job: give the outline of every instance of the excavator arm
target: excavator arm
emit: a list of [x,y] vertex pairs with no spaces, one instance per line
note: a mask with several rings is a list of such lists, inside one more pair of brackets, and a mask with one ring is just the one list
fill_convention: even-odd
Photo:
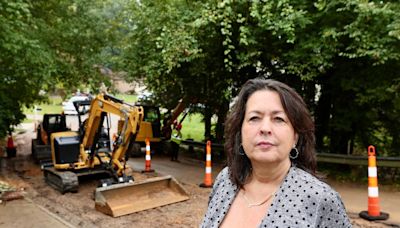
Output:
[[181,124],[187,115],[189,110],[188,108],[185,112],[185,110],[188,105],[188,103],[190,103],[187,98],[184,97],[179,100],[178,103],[172,111],[170,116],[169,116],[165,119],[164,120],[162,129],[162,133],[165,139],[170,139],[172,131],[171,126],[175,128],[178,124],[174,125],[178,118],[181,113],[184,112],[183,116],[179,122],[179,124]]
[[[179,183],[172,176],[151,178],[141,182],[125,183],[111,185],[97,188],[95,192],[95,208],[104,213],[116,217],[169,204],[187,200],[189,197],[187,193]],[[122,172],[124,168],[121,163],[126,152],[133,144],[141,122],[143,118],[143,107],[127,107],[119,105],[120,103],[100,96],[92,102],[98,102],[98,104],[91,104],[92,108],[95,107],[91,112],[93,117],[89,119],[88,124],[94,125],[94,128],[99,128],[98,124],[101,122],[102,113],[112,113],[117,114],[124,119],[123,125],[114,145],[114,150],[112,154],[112,163],[118,172]],[[95,132],[88,132],[83,139],[83,145],[89,147],[92,142],[88,139],[94,138]]]
[[[128,151],[131,145],[135,140],[136,134],[138,133],[140,124],[143,118],[143,107],[131,106],[116,98],[109,95],[100,94],[91,101],[90,111],[88,118],[85,124],[85,130],[81,145],[81,150],[90,150],[88,160],[93,163],[94,162],[97,151],[96,145],[100,136],[101,131],[104,119],[107,114],[113,114],[119,116],[123,122],[122,130],[118,133],[111,156],[113,166],[117,171],[118,175],[122,174],[124,168],[121,162],[124,161],[126,152]],[[93,166],[95,164],[89,164],[89,166]]]

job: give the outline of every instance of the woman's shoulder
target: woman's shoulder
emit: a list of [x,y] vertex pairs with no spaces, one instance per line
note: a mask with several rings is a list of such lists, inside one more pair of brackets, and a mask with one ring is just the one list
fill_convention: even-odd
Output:
[[215,194],[222,192],[228,192],[225,194],[235,194],[236,190],[237,190],[237,186],[231,181],[229,168],[228,167],[224,167],[217,176],[214,182],[213,186],[213,190],[211,194],[212,197]]
[[228,184],[232,184],[230,178],[230,174],[229,167],[226,167],[222,169],[217,176],[215,180],[215,184],[218,185],[224,183]]
[[224,177],[229,176],[229,167],[227,166],[223,168],[218,175],[219,176],[223,176]]
[[315,222],[321,227],[351,227],[348,217],[347,218],[345,207],[339,194],[339,193],[327,184],[311,174],[299,168],[294,167],[289,174],[288,179],[297,178],[297,187],[296,191],[305,199],[303,203],[306,209],[309,208],[313,208],[316,210],[309,214],[317,214]]
[[309,186],[312,189],[317,190],[334,191],[329,185],[315,176],[300,168],[296,167],[292,167],[289,173],[288,178],[295,181],[297,183],[301,183],[305,185],[305,186]]

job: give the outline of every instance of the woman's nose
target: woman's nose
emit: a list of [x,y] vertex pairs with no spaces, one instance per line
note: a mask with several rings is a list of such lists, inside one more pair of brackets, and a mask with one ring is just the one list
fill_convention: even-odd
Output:
[[267,120],[269,119],[264,119],[261,123],[260,130],[260,134],[263,135],[270,135],[271,133],[271,121]]

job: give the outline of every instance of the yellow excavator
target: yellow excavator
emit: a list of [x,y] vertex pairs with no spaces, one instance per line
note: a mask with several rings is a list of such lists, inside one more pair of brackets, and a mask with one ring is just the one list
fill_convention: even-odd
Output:
[[186,109],[189,103],[188,99],[181,98],[176,106],[172,111],[171,114],[165,116],[161,124],[161,117],[159,107],[154,105],[146,104],[143,103],[139,104],[143,109],[144,114],[143,120],[140,125],[140,130],[136,137],[136,142],[133,146],[130,155],[135,156],[142,155],[141,148],[145,146],[145,138],[149,139],[153,149],[159,152],[168,153],[168,147],[164,148],[166,142],[168,142],[171,137],[173,123],[176,121],[181,113],[184,113],[179,123],[180,125],[187,115],[189,110],[190,109]]
[[[68,192],[77,192],[79,185],[78,177],[103,173],[108,174],[107,178],[101,180],[99,186],[95,192],[95,206],[97,210],[115,217],[168,204],[188,200],[188,195],[179,183],[171,176],[155,178],[151,178],[141,182],[135,182],[133,178],[128,171],[127,163],[129,151],[134,143],[143,117],[143,108],[139,106],[132,106],[115,97],[105,94],[99,94],[91,101],[88,116],[79,132],[71,131],[51,133],[51,148],[53,167],[44,167],[43,171],[46,183],[63,193]],[[100,144],[100,140],[104,132],[104,121],[108,114],[112,114],[120,116],[118,132],[112,150]],[[80,110],[76,105],[79,114]]]

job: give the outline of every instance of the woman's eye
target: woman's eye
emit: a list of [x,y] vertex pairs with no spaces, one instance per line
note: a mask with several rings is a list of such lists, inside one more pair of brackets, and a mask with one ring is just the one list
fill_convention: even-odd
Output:
[[253,116],[249,118],[249,121],[254,121],[259,119],[259,117],[255,116]]
[[285,119],[281,117],[277,116],[279,117],[274,117],[274,120],[278,122],[285,122]]

